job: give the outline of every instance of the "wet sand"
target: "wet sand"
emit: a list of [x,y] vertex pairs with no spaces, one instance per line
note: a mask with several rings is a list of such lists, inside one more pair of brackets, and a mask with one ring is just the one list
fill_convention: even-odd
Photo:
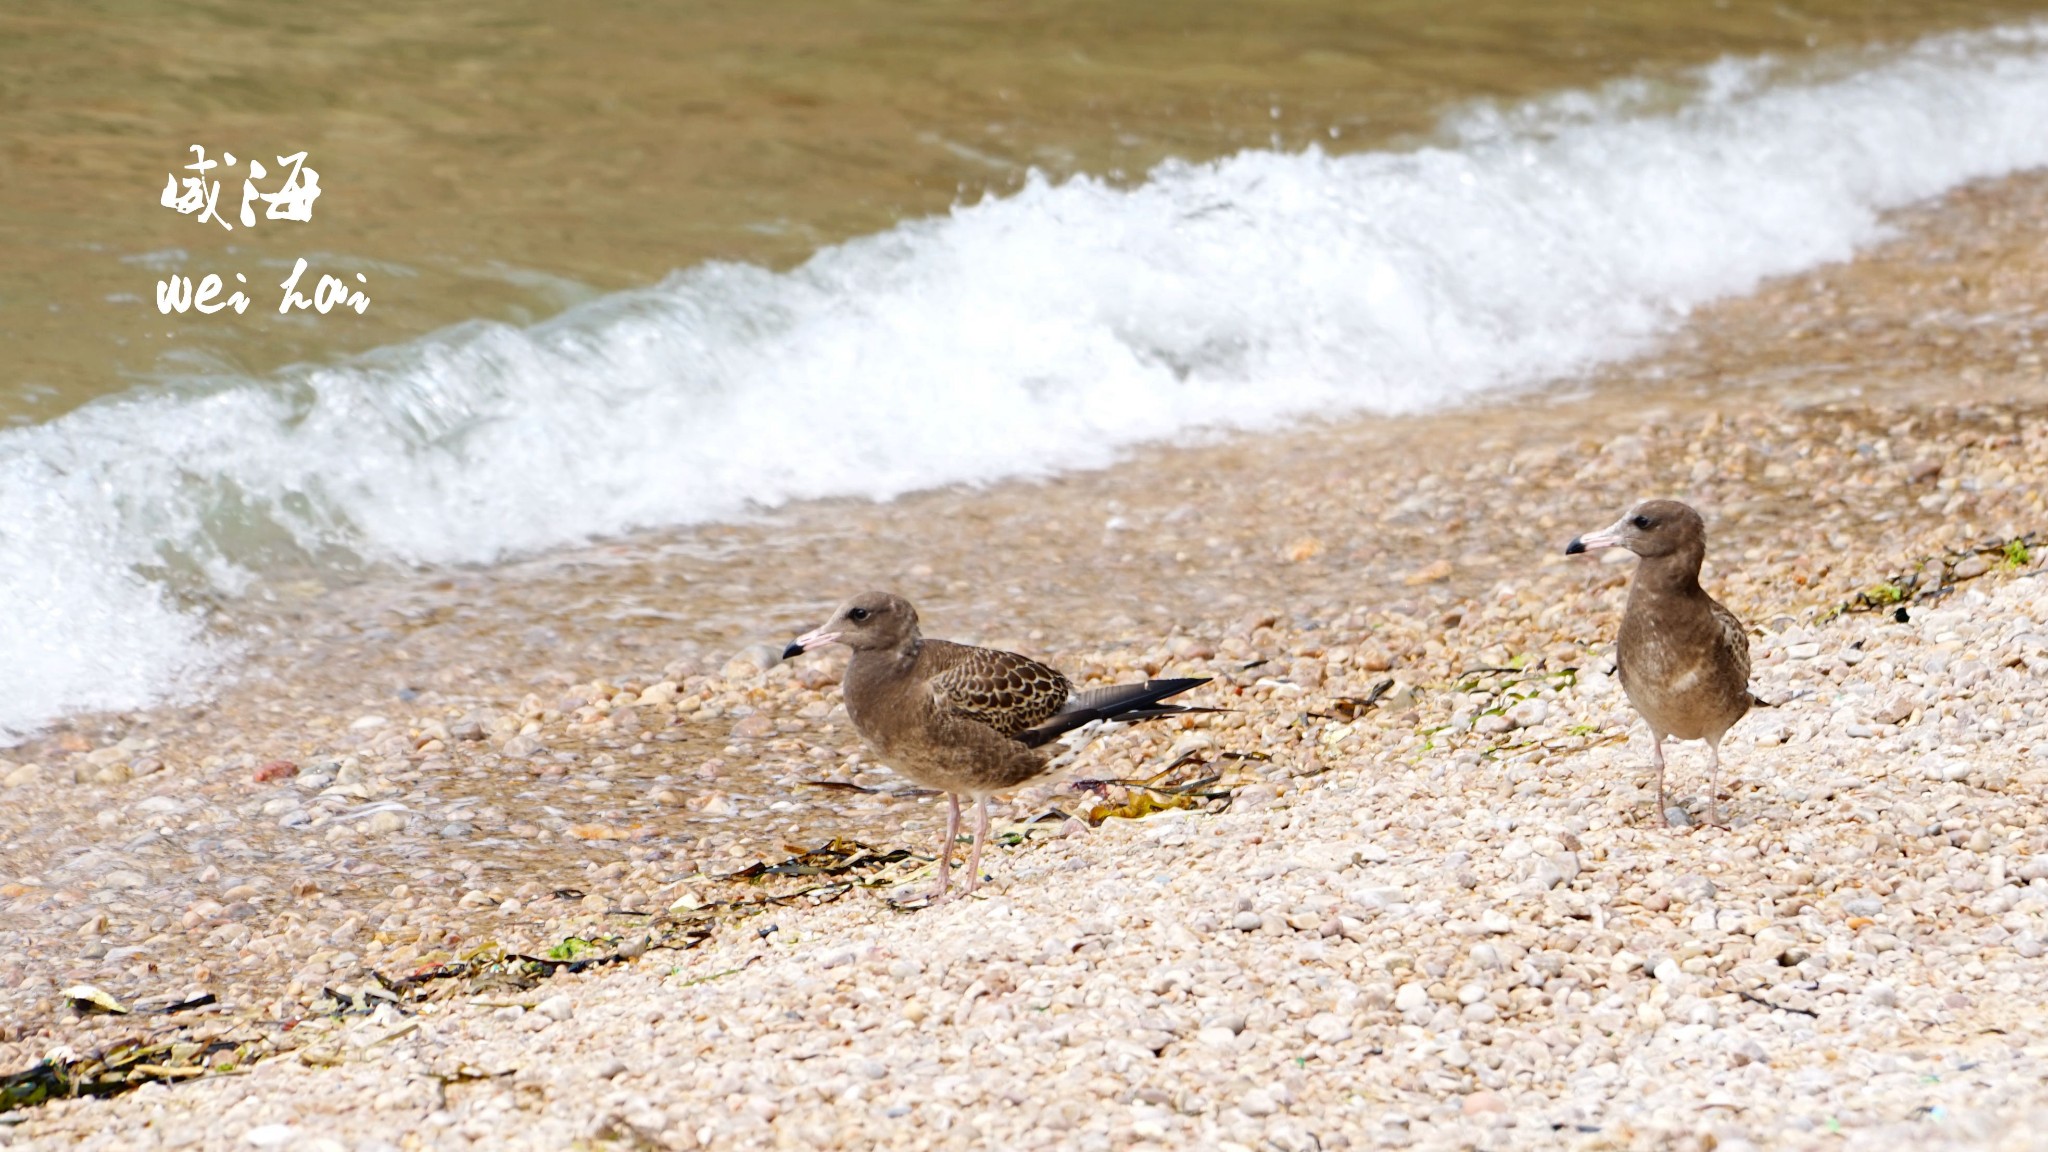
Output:
[[[1358,421],[1135,452],[1099,472],[932,494],[768,510],[746,523],[630,538],[487,569],[378,575],[349,586],[280,582],[217,622],[248,645],[243,677],[204,707],[85,719],[6,754],[0,927],[0,1069],[25,1068],[60,1044],[85,1054],[125,1036],[225,1037],[273,1053],[248,1077],[46,1107],[1,1134],[55,1146],[110,1124],[109,1147],[147,1146],[221,1104],[336,1116],[345,1147],[423,1126],[500,1143],[522,1130],[491,1090],[429,1100],[459,1059],[520,1065],[522,1049],[583,1014],[664,1005],[690,1042],[655,1029],[625,1071],[663,1124],[627,1122],[589,1037],[547,1058],[561,1076],[537,1092],[580,1128],[530,1137],[769,1147],[825,1124],[824,1138],[952,1147],[984,1133],[1204,1142],[1279,1139],[1274,1126],[1383,1142],[1805,1138],[1786,1125],[1822,1104],[1766,1104],[1751,1065],[1810,1069],[1827,1050],[1905,1051],[1870,1010],[1917,1012],[1962,1038],[2004,1030],[1991,1087],[1953,1105],[2005,1115],[2038,1100],[2038,1023],[2016,1018],[2005,983],[2039,983],[2041,672],[2007,620],[2042,618],[2038,555],[1973,550],[2048,529],[2048,178],[1984,184],[1897,217],[1899,238],[1853,263],[1768,286],[1693,317],[1667,348],[1591,378],[1465,413]],[[868,762],[837,707],[835,662],[774,663],[781,644],[857,589],[887,586],[912,597],[933,635],[1012,647],[1053,660],[1084,681],[1137,672],[1210,675],[1231,713],[1140,727],[1096,740],[1061,776],[1023,790],[1010,823],[1130,794],[1073,780],[1143,778],[1191,755],[1232,795],[1227,813],[1111,820],[1084,832],[1056,816],[993,861],[991,898],[911,915],[889,910],[876,889],[775,909],[773,935],[716,903],[799,886],[715,879],[840,837],[930,854],[944,809]],[[1641,740],[1603,664],[1626,571],[1560,554],[1639,496],[1680,493],[1707,514],[1710,588],[1757,629],[1760,687],[1814,694],[1739,729],[1722,802],[1730,828],[1668,834],[1649,825]],[[1191,1007],[1142,1075],[1103,1045],[1066,1052],[1116,1086],[1099,1123],[1025,1091],[976,1128],[973,1103],[887,1115],[937,1075],[982,1081],[967,1002],[1023,996],[1036,965],[1067,961],[1018,952],[1004,977],[976,976],[978,931],[1103,941],[1106,961],[1075,986],[1093,997],[1224,952],[1322,966],[1353,994],[1250,996],[1253,1014],[1276,1011],[1272,1028],[1207,1024]],[[717,1031],[802,972],[860,985],[831,1010],[880,1013],[935,1045],[875,1109],[751,1081],[765,1026]],[[1593,1028],[1606,1054],[1545,1040],[1562,1068],[1633,1068],[1689,1041],[1671,1028],[1736,1029],[1735,1019],[1787,1015],[1686,981],[1747,973],[1770,939],[1819,1038],[1661,1075],[1737,1103],[1676,1112],[1630,1078],[1490,1080],[1472,1051],[1516,1032]],[[571,939],[658,945],[630,971],[610,970],[432,1006],[434,1021],[371,1057],[322,989],[350,990],[473,954],[480,946],[537,956]],[[1834,617],[1843,603],[1933,565],[1962,588],[1930,605],[1938,623],[1887,630],[1880,612]],[[1577,989],[1485,987],[1467,1001],[1452,970],[1518,971],[1506,953],[1580,952]],[[88,982],[128,1003],[168,1003],[212,991],[219,1004],[149,1020],[78,1016],[56,990]],[[1385,859],[1321,860],[1330,905],[1258,861],[1380,845]],[[1174,1096],[1230,1054],[1266,1068],[1228,1098]],[[1499,970],[1442,919],[1510,915]],[[1882,1100],[1858,1104],[1851,1123],[1874,1138],[1908,1118]],[[1674,790],[1699,811],[1697,748],[1673,751]],[[1898,796],[1859,804],[1853,792],[1932,761]],[[1165,1008],[1136,1003],[1095,1014],[1126,1033]],[[1933,860],[1974,882],[1933,887],[1915,870]],[[1150,884],[1161,859],[1185,860],[1189,884]],[[1718,921],[1677,910],[1708,904],[1693,879],[1712,874]],[[915,857],[861,875],[917,883]],[[1324,1073],[1295,1085],[1285,1067],[1316,1052]],[[1573,856],[1534,894],[1532,860]],[[1881,915],[1842,910],[1910,890]],[[1203,860],[1190,838],[1250,854]],[[684,983],[752,964],[743,980]]]

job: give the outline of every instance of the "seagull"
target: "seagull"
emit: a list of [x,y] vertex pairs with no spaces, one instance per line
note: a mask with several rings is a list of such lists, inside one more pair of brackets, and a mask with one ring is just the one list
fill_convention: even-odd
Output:
[[1711,758],[1706,822],[1715,823],[1720,740],[1754,706],[1770,706],[1751,692],[1748,638],[1740,619],[1704,591],[1698,579],[1705,552],[1705,523],[1694,508],[1672,499],[1639,502],[1610,527],[1574,538],[1565,549],[1568,556],[1620,545],[1640,557],[1617,639],[1617,670],[1629,701],[1649,726],[1657,781],[1657,811],[1666,825],[1663,742],[1668,737],[1706,740]]
[[1208,678],[1156,680],[1076,691],[1067,677],[1052,667],[1018,654],[921,637],[917,612],[907,600],[887,592],[867,592],[848,601],[823,626],[796,639],[782,652],[785,660],[835,641],[853,649],[841,690],[852,723],[881,760],[919,785],[946,792],[950,806],[946,835],[939,854],[934,904],[948,897],[952,850],[959,832],[962,796],[973,796],[978,808],[966,892],[979,886],[981,853],[988,833],[988,796],[1036,777],[1048,768],[1046,745],[1066,733],[1094,721],[1132,721],[1214,709],[1165,704],[1161,701],[1207,682]]

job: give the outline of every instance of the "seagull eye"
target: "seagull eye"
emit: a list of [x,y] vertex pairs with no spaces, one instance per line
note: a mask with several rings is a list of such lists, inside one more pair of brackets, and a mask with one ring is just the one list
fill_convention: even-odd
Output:
[[848,614],[849,619],[858,622],[864,621],[871,615],[867,609],[859,607],[849,609]]
[[1631,519],[1631,523],[1635,528],[1646,530],[1652,527],[1652,522],[1649,517],[1642,515],[1636,515]]

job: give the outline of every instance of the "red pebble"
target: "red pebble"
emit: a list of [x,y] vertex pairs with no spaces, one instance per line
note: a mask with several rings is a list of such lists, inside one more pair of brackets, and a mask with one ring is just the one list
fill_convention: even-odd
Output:
[[283,760],[276,760],[261,765],[254,774],[254,782],[263,783],[293,777],[299,774],[299,768],[294,762]]

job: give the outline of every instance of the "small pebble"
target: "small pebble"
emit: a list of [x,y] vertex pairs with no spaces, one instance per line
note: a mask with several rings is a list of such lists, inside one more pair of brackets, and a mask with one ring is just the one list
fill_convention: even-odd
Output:
[[1278,1106],[1269,1092],[1255,1089],[1244,1094],[1238,1101],[1238,1107],[1245,1115],[1257,1118],[1270,1116],[1278,1111]]

